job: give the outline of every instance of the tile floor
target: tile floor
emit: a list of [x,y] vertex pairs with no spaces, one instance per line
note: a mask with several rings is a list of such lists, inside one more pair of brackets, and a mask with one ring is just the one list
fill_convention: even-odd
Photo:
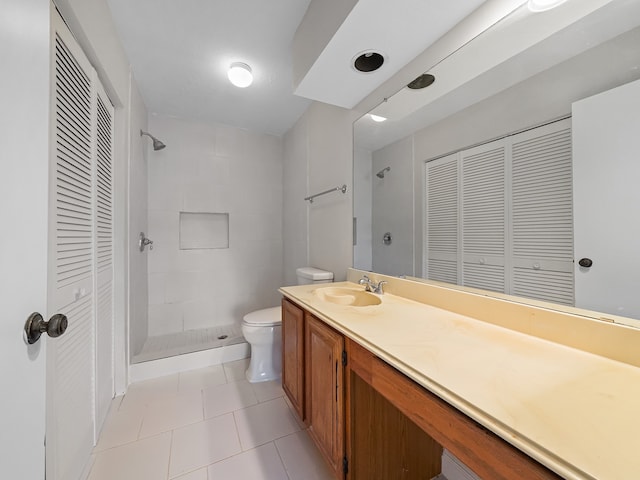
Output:
[[250,384],[243,378],[248,359],[168,376],[131,385],[125,396],[114,399],[99,440],[94,450],[89,480],[307,480],[328,480],[332,477],[301,423],[294,416],[278,382]]

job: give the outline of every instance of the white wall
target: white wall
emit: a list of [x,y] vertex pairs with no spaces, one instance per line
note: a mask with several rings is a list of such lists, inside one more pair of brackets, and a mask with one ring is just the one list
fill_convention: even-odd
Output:
[[[407,137],[373,153],[372,206],[373,204],[372,231],[373,271],[389,275],[414,275],[414,246],[413,225],[414,221],[413,162],[413,137]],[[390,245],[385,245],[383,241],[384,233],[391,233],[392,241]],[[390,167],[391,171],[385,172],[384,178],[378,178],[376,174],[386,167]]]
[[284,136],[283,207],[283,251],[284,285],[297,285],[296,268],[308,265],[308,226],[307,203],[301,200],[307,196],[308,186],[308,175],[307,116],[303,115],[299,120]]
[[[148,237],[154,241],[153,250],[148,253],[149,287],[149,335],[158,335],[241,322],[244,314],[257,309],[278,305],[281,300],[277,290],[283,283],[282,265],[283,143],[281,138],[269,135],[256,134],[236,128],[153,115],[149,119],[149,132],[163,141],[167,146],[164,150],[148,152]],[[229,213],[229,249],[179,250],[179,216],[179,212]]]
[[314,102],[307,112],[309,116],[308,141],[308,196],[345,184],[349,187],[345,195],[338,192],[319,197],[309,207],[309,265],[333,272],[335,281],[346,280],[346,269],[352,265],[353,251],[352,227],[353,149],[352,131],[353,115],[351,111],[325,104]]
[[355,244],[353,248],[353,266],[358,269],[371,271],[373,269],[372,262],[372,179],[373,174],[372,170],[372,152],[362,148],[354,148],[353,171],[354,178],[353,197],[353,216],[357,219],[356,226],[356,235]]
[[[295,284],[295,268],[307,265],[333,272],[335,281],[346,280],[346,269],[352,265],[353,252],[352,227],[353,149],[352,134],[353,112],[348,110],[315,101],[285,136],[286,152],[284,177],[287,183],[284,209],[284,230],[286,278],[288,284]],[[344,184],[348,185],[347,193],[334,192],[315,199],[313,204],[303,201],[306,197]],[[307,249],[306,259],[302,257],[302,242],[306,236],[300,236],[300,231],[306,231]],[[299,188],[302,183],[306,185],[306,191]],[[290,245],[295,248],[289,251]]]

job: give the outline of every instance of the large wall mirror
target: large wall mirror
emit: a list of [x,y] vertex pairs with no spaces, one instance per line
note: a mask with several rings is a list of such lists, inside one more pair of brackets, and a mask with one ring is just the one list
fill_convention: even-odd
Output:
[[[629,318],[628,326],[640,326],[640,314],[640,226],[640,156],[640,0],[569,0],[558,8],[542,13],[531,13],[525,4],[435,65],[425,65],[424,73],[433,75],[435,82],[423,89],[404,88],[354,123],[354,268],[392,275],[430,279],[428,211],[428,165],[502,139],[510,146],[521,133],[562,120],[569,134],[568,209],[570,232],[559,231],[554,241],[564,235],[570,246],[567,261],[556,269],[572,279],[561,304]],[[510,246],[514,236],[514,215],[519,199],[507,200],[514,190],[512,156],[509,149],[505,165],[505,226],[502,235]],[[464,217],[462,194],[446,189],[436,198]],[[458,245],[457,261],[463,270],[465,262],[491,263],[491,256],[465,254]],[[548,264],[531,256],[528,274],[533,280]],[[540,276],[538,289],[557,290],[551,277]],[[519,295],[515,280],[507,279],[504,294]],[[533,216],[550,217],[544,207],[533,206]],[[498,268],[514,268],[514,260],[497,260]],[[463,286],[468,284],[460,271],[451,283]],[[489,166],[479,169],[479,175],[494,176]],[[533,189],[543,189],[555,181],[547,178],[542,186],[532,184]],[[542,296],[537,300],[554,301],[554,296]],[[377,123],[371,114],[387,119]],[[537,226],[523,226],[535,232]]]

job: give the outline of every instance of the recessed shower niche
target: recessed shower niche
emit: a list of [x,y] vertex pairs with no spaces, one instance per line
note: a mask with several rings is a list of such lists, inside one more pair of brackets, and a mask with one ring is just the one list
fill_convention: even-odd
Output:
[[206,249],[224,249],[229,248],[229,213],[202,213],[180,212],[179,223],[179,246],[180,250]]

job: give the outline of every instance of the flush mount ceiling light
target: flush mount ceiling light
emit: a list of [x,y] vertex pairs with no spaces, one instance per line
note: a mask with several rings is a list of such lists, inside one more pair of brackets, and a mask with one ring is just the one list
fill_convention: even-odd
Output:
[[235,62],[231,64],[227,74],[229,79],[232,84],[240,88],[245,88],[251,85],[253,78],[252,71],[250,66],[244,63],[240,62]]
[[370,114],[371,119],[376,122],[383,122],[387,120],[387,118],[386,117],[378,116],[379,115]]
[[568,0],[528,0],[528,7],[530,11],[535,12],[541,12],[552,9],[566,2]]
[[353,66],[357,71],[365,73],[369,73],[377,70],[383,65],[384,61],[384,57],[379,53],[372,51],[367,51],[355,57],[353,61]]

